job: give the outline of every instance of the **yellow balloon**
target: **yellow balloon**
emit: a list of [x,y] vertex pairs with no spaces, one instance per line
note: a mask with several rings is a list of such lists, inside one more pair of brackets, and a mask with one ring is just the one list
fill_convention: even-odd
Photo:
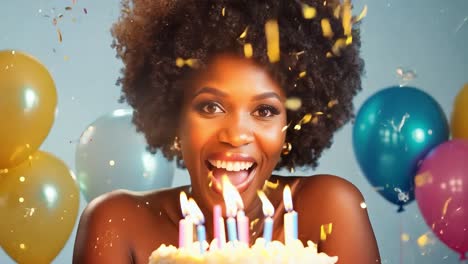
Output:
[[79,190],[72,172],[68,168],[62,161],[50,154],[37,150],[29,159],[12,169],[3,169],[0,173],[0,245],[10,257],[19,263],[50,263],[62,249],[71,234],[77,217],[79,205]]
[[38,60],[27,54],[18,51],[8,50],[0,51],[0,154],[0,169],[5,168],[10,168],[26,160],[30,154],[34,153],[39,147],[47,136],[54,121],[57,97],[54,81],[48,71]]
[[455,100],[454,108],[452,113],[451,124],[451,130],[453,138],[463,138],[468,139],[468,84],[467,82],[460,91],[457,96]]

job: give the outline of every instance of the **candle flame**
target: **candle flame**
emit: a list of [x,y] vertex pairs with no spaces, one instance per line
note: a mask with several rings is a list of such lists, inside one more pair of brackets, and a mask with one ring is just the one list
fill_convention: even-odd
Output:
[[262,209],[265,216],[269,217],[273,217],[274,213],[274,208],[273,206],[267,197],[264,192],[259,190],[257,193],[262,202]]
[[226,206],[226,214],[228,217],[232,217],[236,216],[238,210],[243,210],[244,208],[243,202],[241,197],[239,193],[235,187],[232,184],[227,176],[228,175],[223,175],[222,180],[222,184],[223,196]]
[[180,196],[180,202],[182,214],[184,217],[188,216],[189,213],[188,202],[187,196],[184,191],[181,191]]
[[189,204],[188,203],[189,214],[193,220],[194,224],[196,225],[203,224],[205,220],[204,217],[204,216],[201,210],[197,204],[194,199],[190,198],[188,202]]
[[292,201],[291,192],[289,185],[286,185],[283,192],[283,200],[285,208],[286,211],[289,212],[293,210],[293,205]]

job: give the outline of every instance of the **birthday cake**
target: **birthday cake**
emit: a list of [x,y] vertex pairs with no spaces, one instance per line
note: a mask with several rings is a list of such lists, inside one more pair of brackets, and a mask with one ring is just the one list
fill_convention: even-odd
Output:
[[194,242],[190,247],[180,248],[171,245],[167,246],[163,244],[156,250],[152,254],[149,259],[149,264],[198,263],[196,264],[207,263],[222,263],[229,264],[250,263],[254,264],[261,263],[267,264],[272,263],[282,264],[287,263],[333,264],[337,262],[338,256],[329,256],[323,252],[319,253],[315,244],[309,240],[305,247],[300,240],[295,240],[287,245],[285,245],[279,241],[272,241],[266,244],[264,238],[258,238],[252,246],[248,248],[247,244],[238,242],[227,242],[221,249],[216,247],[216,243],[212,242],[210,246],[206,243],[207,250],[203,252],[200,251],[200,246],[199,242]]

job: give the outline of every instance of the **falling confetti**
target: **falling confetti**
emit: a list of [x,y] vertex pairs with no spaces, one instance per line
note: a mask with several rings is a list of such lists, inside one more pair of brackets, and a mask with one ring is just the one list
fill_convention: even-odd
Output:
[[413,70],[409,69],[404,69],[403,67],[399,67],[396,69],[396,73],[400,80],[403,81],[409,81],[415,79],[417,76],[415,72]]
[[60,29],[57,28],[57,32],[59,41],[61,44],[62,40],[62,34],[60,30]]
[[321,24],[322,32],[323,36],[327,38],[332,38],[334,34],[331,28],[331,27],[330,23],[328,19],[325,18],[321,20]]
[[299,73],[299,78],[302,78],[306,76],[307,72],[305,71],[303,71]]
[[295,111],[297,110],[301,107],[302,103],[301,99],[297,97],[290,97],[292,98],[288,98],[285,103],[285,107],[290,110]]
[[337,56],[339,56],[341,54],[341,50],[346,46],[346,39],[344,38],[340,38],[336,40],[336,41],[332,47],[332,53]]
[[424,172],[415,176],[415,183],[416,187],[421,187],[426,184],[428,183],[432,183],[432,174],[429,172]]
[[280,57],[279,33],[279,31],[278,24],[276,20],[270,20],[266,22],[265,27],[265,31],[267,42],[267,54],[270,62],[273,63],[279,61]]
[[250,43],[246,43],[245,45],[244,43],[244,56],[247,58],[251,58],[253,55],[253,48],[251,44]]
[[448,206],[452,199],[452,197],[449,198],[445,201],[444,206],[442,210],[442,217],[443,219],[446,214]]
[[328,223],[330,224],[322,224],[320,230],[320,240],[324,241],[325,240],[327,239],[327,235],[330,235],[332,232],[332,223]]
[[198,60],[196,59],[187,59],[185,60],[181,58],[177,58],[176,61],[176,66],[178,67],[182,67],[186,65],[187,66],[194,68],[198,67]]
[[224,18],[225,14],[225,7],[223,7],[222,10],[222,15]]
[[268,188],[273,189],[277,189],[277,188],[279,185],[279,180],[276,180],[276,182],[272,182],[268,180],[265,180],[265,182],[263,188],[264,189]]
[[355,23],[363,19],[367,14],[368,8],[366,4],[363,9],[359,15],[355,18],[356,19],[352,22]]
[[401,236],[401,240],[405,242],[409,241],[410,237],[409,234],[405,233],[402,233]]
[[64,10],[68,11],[72,10],[72,7],[68,6],[64,8],[66,9]]
[[87,14],[88,14],[87,8],[83,8],[84,13]]
[[338,100],[336,99],[329,101],[327,105],[328,108],[331,108],[338,104]]
[[247,36],[248,28],[247,26],[244,31],[243,31],[239,37],[239,39],[243,39]]
[[343,8],[342,13],[342,24],[344,32],[345,35],[347,36],[351,35],[352,23],[351,24],[352,16],[351,9],[352,7],[350,1],[351,0],[344,0],[344,2],[342,8]]
[[317,12],[315,8],[310,6],[306,4],[302,4],[302,8],[303,16],[305,19],[311,19],[315,17]]

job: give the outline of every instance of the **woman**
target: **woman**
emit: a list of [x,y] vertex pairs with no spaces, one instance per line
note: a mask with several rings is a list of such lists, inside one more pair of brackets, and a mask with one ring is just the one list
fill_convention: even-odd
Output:
[[[134,109],[134,123],[145,135],[151,151],[161,151],[169,159],[176,158],[179,165],[187,167],[191,180],[191,186],[144,193],[116,191],[93,200],[85,210],[81,218],[75,245],[73,263],[146,263],[152,251],[163,243],[177,245],[178,222],[181,218],[179,192],[184,191],[197,202],[205,215],[207,227],[212,226],[212,209],[215,204],[224,204],[220,186],[222,175],[226,175],[241,194],[248,219],[263,219],[261,203],[256,190],[263,189],[275,207],[274,239],[283,241],[282,225],[284,210],[282,192],[285,185],[291,186],[294,205],[299,215],[299,238],[304,242],[311,240],[318,244],[319,250],[339,257],[339,263],[380,263],[377,245],[366,210],[361,208],[363,197],[352,184],[337,176],[317,175],[310,177],[281,177],[272,175],[273,169],[315,166],[323,150],[331,145],[333,133],[352,118],[352,99],[360,88],[363,63],[359,56],[360,41],[356,24],[351,30],[350,4],[329,1],[257,0],[232,1],[222,0],[188,0],[166,1],[134,0],[124,2],[121,19],[113,26],[114,46],[125,65],[120,83],[123,88],[123,97]],[[263,220],[251,224],[251,241],[262,234]],[[333,231],[326,239],[320,239],[321,225],[332,223]],[[207,228],[207,238],[212,239],[212,230]]]

